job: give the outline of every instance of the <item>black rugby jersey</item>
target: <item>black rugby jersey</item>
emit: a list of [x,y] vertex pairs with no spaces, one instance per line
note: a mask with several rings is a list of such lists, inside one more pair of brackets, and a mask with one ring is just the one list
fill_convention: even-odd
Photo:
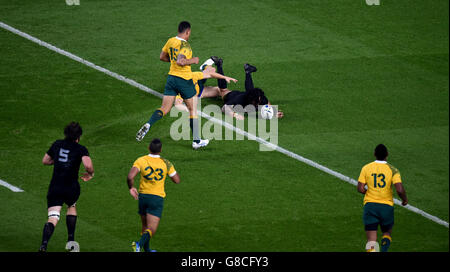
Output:
[[83,155],[84,156],[90,156],[87,148],[75,142],[67,140],[56,140],[47,152],[48,155],[52,158],[54,162],[54,166],[52,178],[50,184],[50,188],[59,187],[69,187],[78,185],[78,174]]

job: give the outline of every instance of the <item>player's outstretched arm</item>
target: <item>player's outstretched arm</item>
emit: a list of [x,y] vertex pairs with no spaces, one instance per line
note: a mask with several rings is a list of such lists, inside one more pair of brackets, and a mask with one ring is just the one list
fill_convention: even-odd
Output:
[[134,167],[132,167],[129,172],[128,176],[127,177],[127,183],[131,196],[136,200],[138,200],[138,196],[139,194],[137,190],[134,186],[134,179],[136,176],[140,171],[138,168]]
[[181,181],[178,173],[177,172],[174,176],[170,177],[173,182],[177,184],[181,183],[179,182]]
[[81,178],[83,181],[87,181],[91,180],[94,176],[94,169],[92,161],[90,157],[88,156],[83,156],[82,159],[83,164],[86,170],[86,172],[82,174]]
[[232,109],[232,106],[228,105],[224,105],[222,108],[222,110],[225,114],[237,119],[238,120],[244,120],[244,116],[239,114]]
[[227,81],[227,83],[230,83],[232,80],[235,84],[238,80],[227,76],[222,75],[218,73],[213,70],[205,69],[207,70],[203,71],[203,75],[204,79],[210,78],[223,79]]
[[54,163],[53,158],[52,160],[51,156],[46,153],[45,152],[43,159],[42,158],[42,163],[45,165],[53,165]]

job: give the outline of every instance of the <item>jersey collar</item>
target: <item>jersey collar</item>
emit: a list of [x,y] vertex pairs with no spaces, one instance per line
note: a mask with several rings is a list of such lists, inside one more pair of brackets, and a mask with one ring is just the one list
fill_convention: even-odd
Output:
[[175,38],[182,41],[186,42],[186,40],[181,38],[177,36]]
[[154,158],[160,158],[160,155],[156,155],[150,154],[147,156]]
[[386,161],[375,160],[376,163],[380,163],[385,164],[388,162]]

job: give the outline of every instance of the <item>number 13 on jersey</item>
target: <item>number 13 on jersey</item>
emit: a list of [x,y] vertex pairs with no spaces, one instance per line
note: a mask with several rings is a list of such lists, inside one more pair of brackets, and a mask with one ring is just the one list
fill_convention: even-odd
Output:
[[372,175],[374,178],[374,188],[380,187],[378,188],[384,188],[386,186],[385,175],[383,174],[379,174],[373,173]]

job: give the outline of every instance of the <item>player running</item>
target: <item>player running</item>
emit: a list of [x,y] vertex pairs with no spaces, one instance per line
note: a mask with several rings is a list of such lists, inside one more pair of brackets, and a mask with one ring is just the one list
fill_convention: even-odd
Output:
[[39,252],[46,252],[48,243],[60,218],[60,214],[63,204],[67,204],[66,222],[68,233],[68,241],[66,245],[66,250],[75,252],[79,252],[79,246],[75,239],[75,230],[77,218],[76,203],[80,195],[80,186],[78,180],[78,174],[81,162],[87,171],[80,176],[83,181],[88,181],[92,179],[94,175],[94,168],[87,148],[79,144],[80,138],[82,134],[82,128],[78,123],[72,122],[64,128],[65,140],[58,140],[53,143],[42,159],[43,165],[54,165],[52,178],[48,190],[47,198],[48,214],[48,221],[44,226],[41,247],[40,245]]
[[358,181],[357,191],[365,195],[364,200],[363,222],[364,222],[367,239],[366,252],[375,252],[378,245],[377,240],[377,230],[379,224],[382,232],[381,247],[381,252],[387,252],[392,240],[391,235],[394,222],[394,207],[392,187],[393,184],[402,201],[403,206],[407,205],[408,201],[405,190],[402,183],[400,172],[386,161],[388,154],[388,150],[383,144],[379,144],[375,149],[375,161],[364,166],[361,171]]
[[192,57],[193,53],[190,44],[188,43],[191,33],[191,26],[189,22],[183,21],[178,25],[178,36],[169,39],[162,49],[159,60],[171,63],[169,73],[165,87],[163,99],[161,107],[153,113],[148,122],[143,125],[136,135],[136,140],[141,141],[148,132],[151,126],[152,126],[171,110],[175,100],[176,95],[180,94],[185,101],[187,107],[190,113],[190,125],[193,135],[193,140],[192,147],[196,149],[207,146],[209,142],[208,138],[204,140],[200,139],[199,133],[196,98],[196,89],[194,84],[194,80],[199,80],[210,77],[219,77],[226,81],[235,80],[215,73],[203,74],[203,75],[192,73],[190,64],[198,64],[199,60],[198,57]]
[[[136,160],[131,168],[127,177],[127,182],[130,193],[135,200],[139,200],[138,211],[141,217],[142,227],[142,232],[140,240],[132,244],[135,252],[143,251],[148,252],[152,251],[149,247],[149,241],[155,234],[159,224],[162,215],[164,199],[166,195],[164,185],[166,177],[169,176],[174,183],[180,183],[180,178],[175,169],[172,163],[167,160],[160,157],[162,149],[162,142],[158,139],[153,139],[149,146],[150,154],[141,157]],[[139,192],[134,186],[134,180],[138,173],[140,173]]]

